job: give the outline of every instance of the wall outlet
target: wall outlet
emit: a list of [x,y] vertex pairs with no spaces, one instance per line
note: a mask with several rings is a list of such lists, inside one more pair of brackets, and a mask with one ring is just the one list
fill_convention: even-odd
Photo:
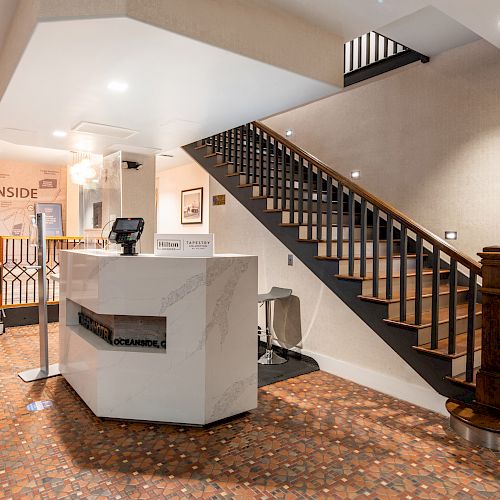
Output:
[[288,266],[293,266],[293,254],[288,254]]

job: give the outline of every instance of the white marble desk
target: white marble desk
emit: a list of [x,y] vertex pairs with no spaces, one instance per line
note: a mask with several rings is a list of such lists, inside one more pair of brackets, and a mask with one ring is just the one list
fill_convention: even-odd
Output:
[[[60,372],[84,401],[97,416],[104,417],[203,425],[255,408],[257,404],[257,256],[224,255],[202,258],[178,258],[143,255],[132,257],[99,250],[61,251],[60,286]],[[166,349],[145,348],[133,351],[125,346],[111,345],[79,324],[78,314],[83,308],[100,315],[115,315],[164,317],[166,322]]]

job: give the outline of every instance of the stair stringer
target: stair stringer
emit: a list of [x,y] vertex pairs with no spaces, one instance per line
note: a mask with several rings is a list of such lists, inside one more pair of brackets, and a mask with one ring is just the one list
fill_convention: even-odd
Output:
[[417,345],[417,334],[409,330],[388,325],[383,321],[387,316],[387,305],[360,300],[358,296],[361,292],[361,283],[336,279],[339,268],[337,261],[316,260],[317,249],[314,242],[298,242],[298,227],[281,227],[281,212],[265,212],[267,199],[251,199],[252,187],[239,187],[239,175],[228,175],[228,167],[220,166],[220,155],[215,155],[205,158],[206,148],[197,149],[197,142],[182,147],[188,154],[227,190],[305,265],[388,345],[402,358],[428,383],[441,395],[463,400],[473,400],[474,391],[469,388],[458,386],[445,378],[451,375],[451,363],[445,359],[422,355],[412,347]]

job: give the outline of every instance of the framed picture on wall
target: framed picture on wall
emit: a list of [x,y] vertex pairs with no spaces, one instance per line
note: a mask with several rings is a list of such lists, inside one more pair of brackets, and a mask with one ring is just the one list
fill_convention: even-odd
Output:
[[181,191],[181,224],[200,224],[203,220],[203,187],[187,190]]

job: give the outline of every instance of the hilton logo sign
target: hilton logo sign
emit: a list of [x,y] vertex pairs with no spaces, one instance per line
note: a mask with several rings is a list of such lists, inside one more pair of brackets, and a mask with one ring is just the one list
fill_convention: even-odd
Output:
[[212,257],[214,254],[214,236],[211,232],[210,234],[155,234],[155,255],[161,256],[184,257]]

